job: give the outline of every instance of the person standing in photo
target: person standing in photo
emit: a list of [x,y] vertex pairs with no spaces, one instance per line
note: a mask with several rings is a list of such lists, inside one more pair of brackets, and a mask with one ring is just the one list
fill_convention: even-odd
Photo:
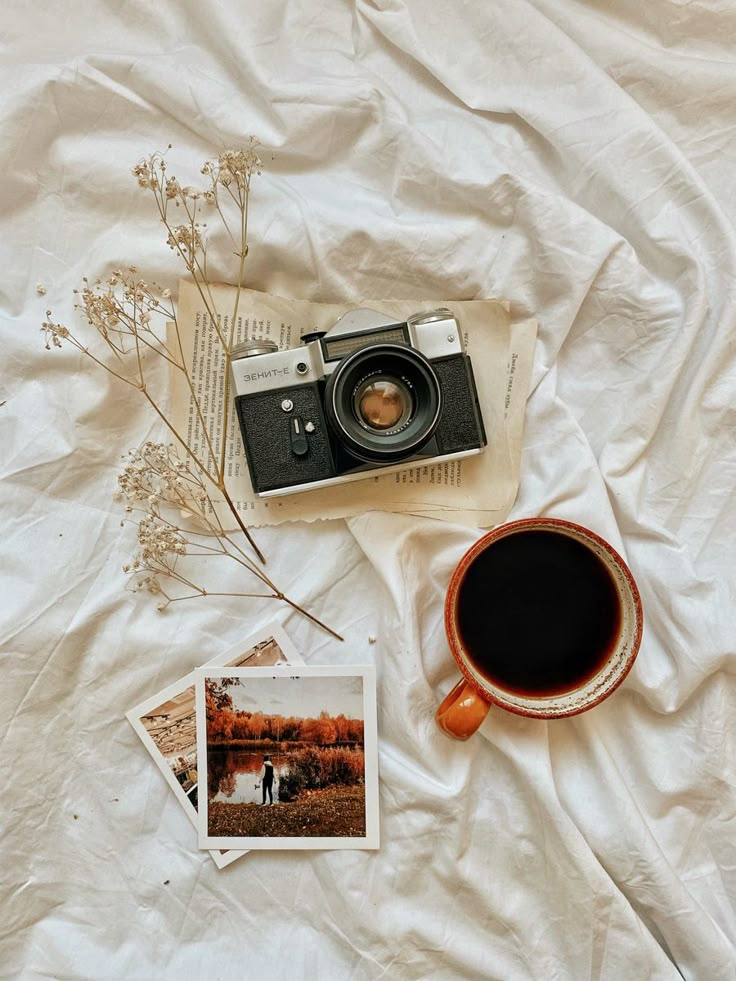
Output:
[[260,777],[262,788],[262,804],[266,805],[266,796],[267,792],[270,799],[270,804],[273,804],[273,792],[272,792],[274,776],[274,767],[269,754],[264,757],[263,765],[260,772]]

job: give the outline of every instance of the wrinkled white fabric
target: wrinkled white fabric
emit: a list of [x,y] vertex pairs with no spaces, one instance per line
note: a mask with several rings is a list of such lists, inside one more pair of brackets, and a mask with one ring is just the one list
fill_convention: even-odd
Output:
[[[8,0],[2,9],[2,281],[1,439],[3,860],[0,866],[2,976],[30,978],[181,977],[528,979],[735,978],[736,790],[733,555],[736,536],[736,370],[734,363],[736,8],[727,2],[586,4],[572,0],[508,0],[476,5],[424,0],[112,3],[27,6]],[[318,300],[371,296],[509,297],[519,315],[538,315],[541,325],[525,431],[520,488],[512,516],[553,515],[588,524],[624,553],[641,587],[646,623],[640,657],[621,690],[590,714],[549,724],[493,710],[478,736],[459,745],[437,731],[432,713],[455,678],[442,627],[442,597],[454,565],[476,535],[464,528],[403,516],[371,514],[345,522],[264,529],[257,534],[278,585],[346,635],[342,645],[265,601],[206,600],[164,614],[123,590],[122,566],[133,543],[111,498],[121,454],[159,431],[144,405],[69,350],[45,352],[37,327],[47,306],[69,320],[72,288],[125,262],[166,286],[181,273],[129,168],[141,155],[171,144],[172,171],[194,183],[202,160],[254,132],[267,148],[252,203],[248,281],[255,288]],[[125,710],[280,614],[308,663],[377,663],[383,848],[378,853],[253,854],[219,873],[125,720]]]

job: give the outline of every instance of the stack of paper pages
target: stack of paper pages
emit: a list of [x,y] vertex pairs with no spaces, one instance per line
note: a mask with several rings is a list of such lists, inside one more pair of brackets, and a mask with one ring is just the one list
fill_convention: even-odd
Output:
[[[478,455],[266,500],[256,497],[250,482],[242,442],[232,411],[227,434],[228,492],[250,526],[273,525],[286,521],[349,517],[370,510],[412,513],[483,528],[504,521],[516,497],[525,406],[529,389],[537,327],[536,319],[512,319],[509,302],[498,300],[370,300],[338,305],[282,298],[251,290],[241,290],[237,308],[235,339],[271,339],[282,348],[295,347],[304,333],[329,330],[345,311],[364,306],[403,320],[417,311],[443,306],[451,310],[460,324],[467,353],[471,357],[488,443],[485,451]],[[222,435],[219,429],[223,405],[225,360],[200,292],[192,282],[180,281],[178,320],[184,351],[197,390],[208,394],[204,408],[205,423],[218,452]],[[179,431],[187,433],[190,445],[196,449],[203,440],[201,424],[192,407],[190,391],[181,372],[171,372],[173,416]],[[233,287],[221,286],[210,289],[208,302],[217,310],[223,332],[229,331],[237,291]],[[220,520],[229,520],[224,509]]]

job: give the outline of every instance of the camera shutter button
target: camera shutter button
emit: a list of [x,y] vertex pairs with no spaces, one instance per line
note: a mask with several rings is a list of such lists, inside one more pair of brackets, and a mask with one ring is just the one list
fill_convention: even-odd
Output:
[[297,456],[303,456],[307,454],[309,449],[309,445],[304,430],[301,418],[296,416],[289,420],[290,438],[292,452]]

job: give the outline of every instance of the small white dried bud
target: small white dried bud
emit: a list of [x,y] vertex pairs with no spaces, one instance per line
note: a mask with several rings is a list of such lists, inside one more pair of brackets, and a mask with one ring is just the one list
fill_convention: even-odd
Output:
[[132,170],[132,173],[137,179],[139,186],[145,188],[151,188],[155,187],[155,180],[148,161],[140,161]]

